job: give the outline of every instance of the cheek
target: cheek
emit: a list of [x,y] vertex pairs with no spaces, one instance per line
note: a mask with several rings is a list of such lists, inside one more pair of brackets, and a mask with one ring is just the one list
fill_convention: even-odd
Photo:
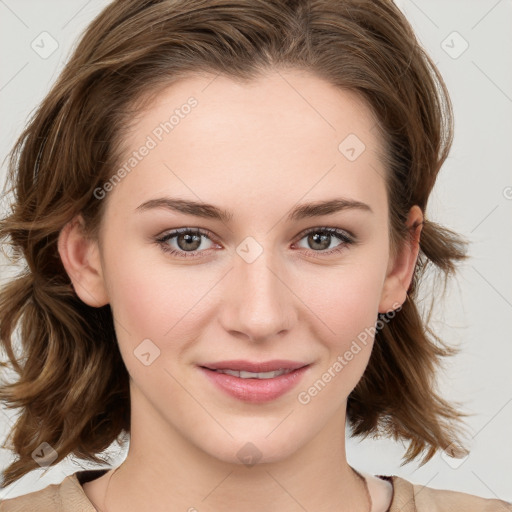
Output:
[[325,333],[330,334],[340,341],[356,336],[363,329],[376,323],[385,270],[382,263],[368,265],[361,261],[357,264],[348,264],[338,268],[324,268],[321,273],[309,274],[297,274],[295,282],[300,284],[297,293],[307,307],[312,311],[325,326]]
[[[177,408],[181,401],[190,406],[179,383],[183,380],[174,369],[184,367],[187,349],[197,342],[199,319],[204,317],[199,300],[213,287],[212,278],[201,280],[199,276],[191,278],[195,274],[184,267],[171,269],[171,267],[161,263],[157,265],[145,264],[144,253],[131,252],[124,255],[120,256],[110,268],[109,281],[111,304],[116,322],[115,327],[119,350],[127,370],[132,380],[143,392],[146,398],[156,407],[171,400]],[[193,413],[200,415],[200,410]]]
[[322,341],[324,356],[319,369],[312,382],[306,384],[314,386],[313,394],[327,386],[331,392],[323,393],[322,402],[327,399],[326,395],[341,397],[346,397],[359,381],[368,363],[372,350],[378,313],[378,307],[385,270],[382,263],[369,265],[361,261],[360,264],[348,265],[342,268],[327,270],[323,276],[316,275],[316,279],[304,281],[298,293],[310,311],[311,325],[317,326],[312,334],[315,341]]
[[[200,318],[205,318],[204,308],[208,301],[207,295],[218,280],[218,275],[212,268],[167,263],[164,256],[157,255],[152,261],[148,261],[148,248],[128,247],[120,254],[111,253],[111,257],[106,260],[109,293],[113,313],[117,322],[116,327],[120,344],[132,350],[145,339],[150,339],[162,350],[169,348],[177,350],[174,356],[188,345],[188,340],[197,339],[195,330]],[[179,339],[179,346],[174,346]]]

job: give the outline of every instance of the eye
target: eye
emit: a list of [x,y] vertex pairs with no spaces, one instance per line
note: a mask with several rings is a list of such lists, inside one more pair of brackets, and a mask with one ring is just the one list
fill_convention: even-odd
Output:
[[[301,234],[301,240],[306,238],[307,249],[311,249],[311,252],[316,253],[321,253],[318,255],[323,256],[338,253],[343,250],[349,245],[357,243],[355,237],[343,230],[336,228],[320,227],[318,228],[311,228]],[[331,242],[339,241],[338,245],[331,247]]]
[[[163,251],[174,256],[185,258],[199,258],[212,247],[204,247],[203,238],[214,244],[208,232],[199,228],[179,228],[156,238],[156,242],[159,244]],[[301,234],[299,241],[306,239],[307,249],[316,257],[320,257],[338,253],[345,249],[349,245],[357,243],[356,238],[352,235],[345,231],[337,228],[323,227],[311,228]],[[337,240],[339,243],[333,249],[331,246],[332,242]]]
[[185,228],[181,228],[168,233],[156,239],[156,241],[164,251],[172,255],[185,258],[200,257],[200,253],[204,252],[209,248],[204,246],[202,239],[205,238],[211,242],[212,241],[207,232],[200,229]]

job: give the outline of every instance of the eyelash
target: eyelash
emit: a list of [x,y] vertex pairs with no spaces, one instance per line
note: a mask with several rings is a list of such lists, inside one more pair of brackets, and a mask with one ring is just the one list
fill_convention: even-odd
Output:
[[[208,250],[198,251],[185,251],[173,249],[167,244],[168,241],[182,234],[200,235],[204,236],[213,242],[214,241],[207,231],[199,228],[181,228],[168,233],[155,239],[157,243],[165,253],[182,258],[202,258],[199,254]],[[311,233],[318,233],[331,235],[339,239],[342,243],[333,249],[322,251],[309,250],[314,257],[323,257],[338,253],[344,250],[349,246],[357,243],[356,237],[343,230],[337,228],[323,227],[317,228],[310,228],[300,234],[298,240],[299,241]]]

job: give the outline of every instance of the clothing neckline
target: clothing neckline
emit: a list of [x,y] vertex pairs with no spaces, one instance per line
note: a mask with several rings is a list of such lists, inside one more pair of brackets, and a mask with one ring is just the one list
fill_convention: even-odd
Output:
[[[81,470],[74,473],[71,477],[75,476],[81,487],[81,491],[87,499],[87,497],[83,488],[83,484],[90,482],[102,476],[109,471],[116,468],[112,467],[107,467],[109,468],[95,469]],[[386,512],[390,512],[395,500],[395,476],[381,475],[373,475],[390,483],[392,487],[392,495],[389,507],[387,508]],[[366,484],[368,487],[368,483],[365,477]],[[362,475],[364,479],[364,475]]]
[[[96,479],[104,475],[104,474],[112,469],[116,469],[113,467],[107,467],[109,468],[96,469],[82,470],[75,473],[79,482],[81,485]],[[393,484],[393,476],[383,475],[373,475],[379,478],[387,481]]]

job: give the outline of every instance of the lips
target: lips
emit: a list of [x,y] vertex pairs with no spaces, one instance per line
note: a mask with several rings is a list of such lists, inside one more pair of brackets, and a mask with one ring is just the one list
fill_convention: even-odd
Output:
[[237,372],[244,371],[254,373],[263,373],[283,370],[292,371],[307,366],[308,363],[286,360],[274,360],[262,362],[254,362],[243,360],[228,360],[230,361],[208,362],[199,366],[212,370],[229,370]]
[[274,400],[287,393],[293,389],[311,369],[311,364],[288,360],[276,360],[261,362],[255,362],[240,360],[233,360],[208,363],[197,366],[201,373],[218,389],[238,400],[257,404]]

